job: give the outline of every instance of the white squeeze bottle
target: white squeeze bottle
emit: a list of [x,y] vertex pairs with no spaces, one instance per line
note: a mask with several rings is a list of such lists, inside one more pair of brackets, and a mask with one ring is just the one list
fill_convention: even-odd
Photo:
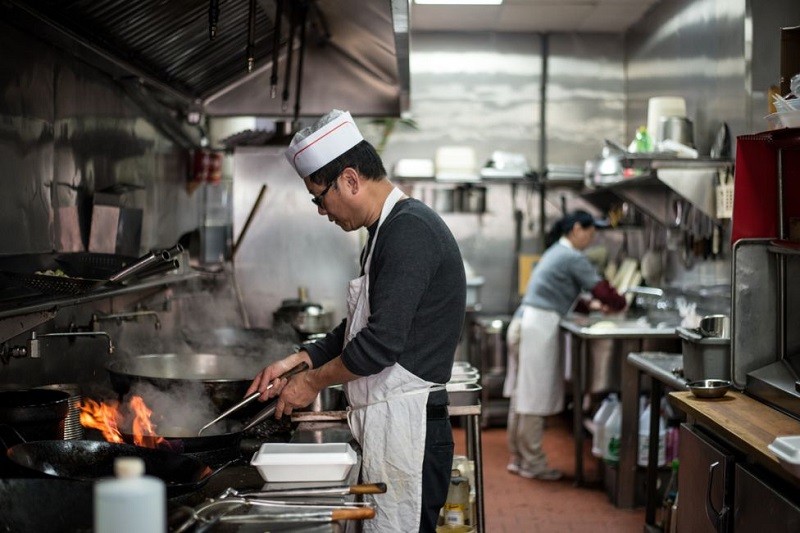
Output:
[[[646,404],[639,418],[638,445],[637,464],[640,466],[647,466],[648,462],[650,430],[650,406]],[[657,465],[661,466],[666,464],[666,423],[663,417],[659,415],[659,431],[658,450]]]
[[605,425],[608,419],[611,415],[614,409],[615,405],[619,403],[617,394],[612,392],[603,400],[593,418],[593,422],[594,430],[592,444],[592,453],[595,457],[602,458],[603,452],[607,445],[605,437]]
[[94,533],[166,533],[166,489],[163,481],[154,477],[144,475],[144,461],[137,457],[120,457],[115,459],[114,466],[115,477],[98,481],[94,486]]

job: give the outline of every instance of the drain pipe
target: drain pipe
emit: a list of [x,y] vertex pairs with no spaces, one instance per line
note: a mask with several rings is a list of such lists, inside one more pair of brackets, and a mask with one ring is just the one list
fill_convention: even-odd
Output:
[[540,101],[539,124],[539,134],[540,138],[539,145],[539,225],[540,229],[539,240],[542,252],[545,248],[545,237],[547,232],[545,207],[546,203],[546,189],[547,169],[546,150],[547,146],[546,137],[546,106],[547,102],[546,93],[548,73],[549,47],[549,34],[541,33],[541,71],[539,91]]

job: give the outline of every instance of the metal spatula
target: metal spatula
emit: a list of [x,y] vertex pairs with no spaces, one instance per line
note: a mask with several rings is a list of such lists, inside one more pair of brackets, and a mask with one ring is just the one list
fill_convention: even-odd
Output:
[[[200,436],[205,430],[226,417],[250,403],[261,395],[263,393],[256,391],[225,411],[213,420],[199,429],[197,435]],[[287,378],[292,376],[309,368],[307,363],[301,363],[280,376],[282,378]],[[269,408],[265,409],[254,418],[259,418],[259,416],[268,411]],[[252,420],[248,425],[248,428],[255,425]],[[273,385],[271,382],[266,389],[269,390]],[[268,415],[261,417],[259,421],[265,419]],[[271,410],[274,414],[274,405]]]

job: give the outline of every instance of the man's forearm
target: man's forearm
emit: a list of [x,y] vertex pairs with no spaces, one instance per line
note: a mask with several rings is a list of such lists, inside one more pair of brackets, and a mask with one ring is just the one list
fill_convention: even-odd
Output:
[[362,377],[349,371],[342,362],[341,356],[338,356],[320,367],[309,371],[308,378],[312,384],[316,389],[321,390],[328,386],[346,383]]

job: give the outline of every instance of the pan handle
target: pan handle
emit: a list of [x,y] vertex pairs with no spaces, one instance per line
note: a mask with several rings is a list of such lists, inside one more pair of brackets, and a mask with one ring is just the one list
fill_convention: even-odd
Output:
[[[254,416],[242,429],[242,431],[246,431],[265,420],[265,419],[274,415],[277,405],[278,398],[276,397],[269,401],[267,406]],[[288,378],[306,370],[310,367],[304,362],[297,365],[293,368],[280,376],[280,378]]]
[[15,445],[24,444],[27,442],[17,430],[13,426],[6,424],[0,424],[0,443],[3,447],[3,450],[6,451]]

